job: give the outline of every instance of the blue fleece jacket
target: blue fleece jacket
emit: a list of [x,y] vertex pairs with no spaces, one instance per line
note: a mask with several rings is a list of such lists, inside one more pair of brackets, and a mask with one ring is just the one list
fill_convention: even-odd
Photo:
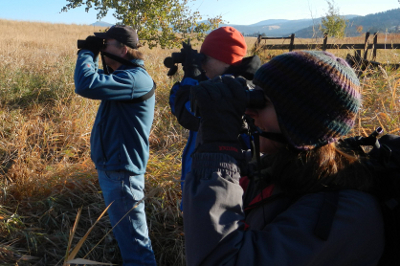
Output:
[[[146,70],[140,67],[127,66],[123,65],[111,74],[107,75],[101,70],[98,69],[98,61],[93,59],[93,53],[87,50],[83,50],[79,52],[74,76],[75,86],[75,92],[83,97],[96,100],[101,100],[92,131],[91,138],[91,157],[95,165],[98,170],[109,171],[125,170],[130,172],[135,175],[144,174],[149,156],[149,139],[150,131],[154,116],[155,97],[154,96],[142,102],[136,103],[132,103],[128,101],[142,96],[148,92],[153,88],[153,82]],[[132,60],[133,63],[143,65],[143,60]]]

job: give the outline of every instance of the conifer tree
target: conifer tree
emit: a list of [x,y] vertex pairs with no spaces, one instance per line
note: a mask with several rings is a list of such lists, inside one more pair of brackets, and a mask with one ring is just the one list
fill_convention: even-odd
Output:
[[328,8],[326,15],[322,20],[321,31],[325,34],[330,37],[336,37],[341,38],[345,36],[346,22],[346,21],[341,15],[340,17],[339,8],[336,7],[334,0],[327,0]]

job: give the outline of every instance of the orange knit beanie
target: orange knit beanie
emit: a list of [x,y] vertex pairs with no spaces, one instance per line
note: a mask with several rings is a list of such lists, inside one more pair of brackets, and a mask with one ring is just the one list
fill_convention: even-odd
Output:
[[247,51],[247,46],[245,40],[243,36],[239,31],[232,27],[221,27],[211,32],[205,39],[201,47],[200,52],[208,56],[212,57],[225,63],[231,65],[238,64],[241,62]]

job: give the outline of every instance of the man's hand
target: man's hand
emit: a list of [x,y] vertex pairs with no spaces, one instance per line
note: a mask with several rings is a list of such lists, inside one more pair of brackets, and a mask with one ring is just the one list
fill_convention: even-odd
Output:
[[201,57],[197,50],[193,50],[190,44],[190,42],[188,43],[182,42],[183,47],[180,52],[184,55],[185,59],[185,60],[182,64],[184,72],[184,78],[189,77],[194,79],[198,81],[206,80],[207,79],[204,72],[201,67]]
[[202,134],[202,143],[224,142],[237,143],[238,141],[238,137],[242,124],[242,116],[246,108],[246,81],[241,78],[235,78],[232,76],[220,76],[212,80],[202,82],[198,85],[191,88],[191,101],[193,105],[195,105],[201,118],[200,126],[200,130]]
[[99,53],[103,46],[103,39],[95,37],[96,36],[88,36],[86,39],[82,48],[83,49],[89,50],[93,52],[95,58],[97,57]]

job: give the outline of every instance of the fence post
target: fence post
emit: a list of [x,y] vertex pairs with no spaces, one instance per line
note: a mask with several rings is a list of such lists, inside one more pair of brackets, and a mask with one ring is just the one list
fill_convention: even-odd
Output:
[[365,38],[364,49],[364,60],[368,59],[367,58],[368,52],[368,41],[370,34],[369,32],[366,32]]
[[375,32],[374,35],[373,50],[373,54],[372,61],[375,61],[376,59],[376,52],[377,48],[376,50],[377,44],[377,32]]
[[322,50],[325,51],[326,51],[326,48],[328,36],[326,32],[324,35],[323,45]]
[[356,50],[355,53],[355,57],[357,61],[360,61],[361,59],[361,50]]
[[257,38],[257,40],[255,44],[256,51],[258,49],[261,41],[261,35],[259,34]]
[[289,52],[293,50],[294,46],[294,42],[295,34],[293,34],[295,33],[291,34],[290,38],[291,38],[289,49]]

